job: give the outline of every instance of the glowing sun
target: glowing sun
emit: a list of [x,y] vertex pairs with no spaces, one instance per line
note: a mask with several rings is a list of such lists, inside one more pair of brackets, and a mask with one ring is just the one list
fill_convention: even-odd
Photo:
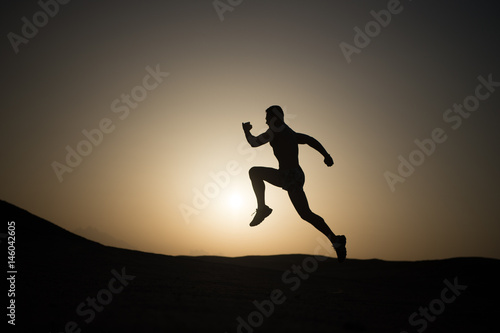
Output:
[[241,208],[243,201],[242,196],[237,192],[233,192],[228,195],[228,206],[235,210]]

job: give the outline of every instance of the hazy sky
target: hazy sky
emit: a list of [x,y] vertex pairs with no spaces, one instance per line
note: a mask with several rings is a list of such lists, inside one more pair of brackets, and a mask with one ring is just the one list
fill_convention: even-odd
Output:
[[500,61],[500,25],[495,2],[410,0],[392,1],[184,1],[72,1],[64,5],[42,0],[43,7],[35,1],[4,1],[1,6],[3,41],[1,45],[2,64],[0,198],[45,218],[71,231],[93,227],[140,250],[168,254],[213,254],[229,256],[314,252],[321,234],[298,216],[284,191],[267,185],[266,200],[275,211],[257,228],[248,227],[256,204],[247,171],[253,165],[278,167],[269,145],[255,150],[245,143],[241,122],[251,121],[254,135],[265,129],[265,108],[276,103],[284,108],[287,122],[295,131],[308,134],[321,141],[336,163],[327,169],[320,154],[305,145],[300,147],[300,162],[306,174],[305,190],[312,210],[324,218],[334,232],[348,236],[348,257],[415,260],[465,256],[500,257],[499,152]]

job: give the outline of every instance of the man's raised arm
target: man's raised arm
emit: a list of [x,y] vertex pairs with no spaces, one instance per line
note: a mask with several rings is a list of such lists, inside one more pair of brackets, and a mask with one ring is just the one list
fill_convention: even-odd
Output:
[[258,147],[270,141],[271,136],[267,131],[257,136],[258,137],[254,136],[250,133],[251,128],[252,130],[252,125],[248,122],[244,123],[242,123],[243,131],[244,129],[245,136],[249,144],[253,147]]
[[323,155],[324,159],[324,163],[328,166],[332,166],[334,163],[332,158],[321,144],[321,143],[314,138],[310,136],[301,133],[297,133],[296,135],[297,141],[299,144],[306,144],[318,151],[319,153]]

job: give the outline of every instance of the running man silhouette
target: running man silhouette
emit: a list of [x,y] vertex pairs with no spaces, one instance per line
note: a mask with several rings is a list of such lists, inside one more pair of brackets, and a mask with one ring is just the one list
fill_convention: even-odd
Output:
[[337,254],[338,262],[344,262],[346,255],[346,237],[342,235],[336,236],[321,217],[311,211],[303,188],[305,177],[298,160],[298,144],[306,144],[313,148],[323,155],[325,164],[330,167],[334,164],[333,159],[319,142],[314,138],[304,134],[294,132],[284,121],[284,113],[280,106],[274,105],[266,109],[266,123],[270,129],[255,137],[251,133],[252,125],[248,122],[241,124],[247,140],[252,147],[258,147],[269,142],[272,147],[274,154],[279,163],[279,169],[257,166],[250,169],[249,174],[256,197],[258,206],[250,226],[258,226],[273,210],[265,204],[265,181],[271,184],[282,188],[287,191],[293,205],[302,219],[310,223],[330,240]]

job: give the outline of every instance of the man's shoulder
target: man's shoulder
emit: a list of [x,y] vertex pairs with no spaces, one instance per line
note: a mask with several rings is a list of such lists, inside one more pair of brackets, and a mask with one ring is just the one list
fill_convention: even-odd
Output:
[[283,124],[279,126],[270,126],[268,130],[274,133],[291,133],[295,134],[295,131],[292,129],[286,124]]
[[279,127],[277,127],[273,129],[270,128],[271,133],[270,140],[271,144],[275,144],[278,142],[285,144],[283,143],[293,143],[298,141],[298,135],[300,135],[293,130],[287,125],[285,124],[278,128]]

